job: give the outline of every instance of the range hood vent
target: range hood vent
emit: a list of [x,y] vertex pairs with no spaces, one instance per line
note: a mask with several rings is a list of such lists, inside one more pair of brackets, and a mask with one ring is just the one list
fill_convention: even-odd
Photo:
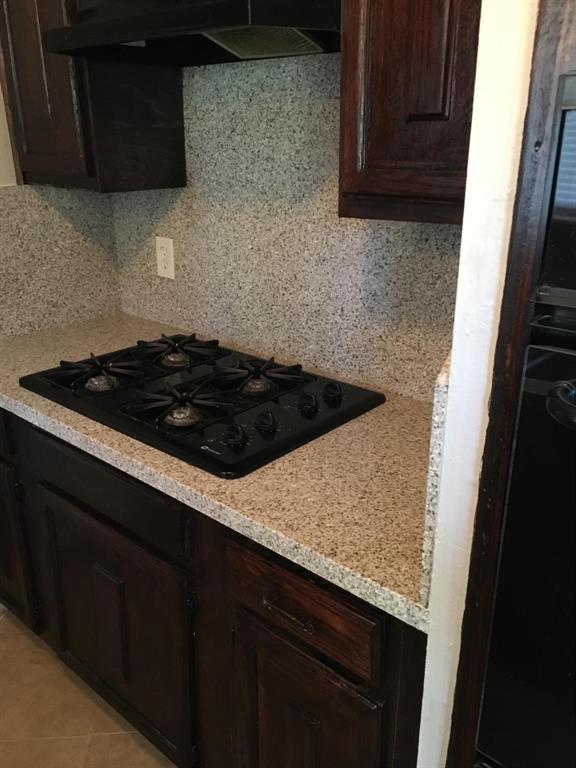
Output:
[[78,12],[69,26],[47,31],[44,36],[45,49],[49,52],[187,66],[332,52],[340,49],[340,0],[78,0]]

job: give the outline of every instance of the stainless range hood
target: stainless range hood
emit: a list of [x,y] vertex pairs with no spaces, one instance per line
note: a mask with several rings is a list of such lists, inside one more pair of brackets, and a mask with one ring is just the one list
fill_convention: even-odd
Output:
[[78,0],[78,12],[69,26],[47,31],[44,36],[45,49],[50,52],[178,65],[188,66],[256,59],[339,51],[340,0]]

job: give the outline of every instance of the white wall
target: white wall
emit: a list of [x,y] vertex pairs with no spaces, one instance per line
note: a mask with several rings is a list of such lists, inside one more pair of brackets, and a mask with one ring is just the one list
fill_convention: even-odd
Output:
[[16,184],[16,177],[12,152],[6,114],[5,105],[2,90],[0,87],[0,186],[12,185]]
[[494,354],[512,219],[529,82],[538,0],[483,0],[470,156],[455,318],[450,388],[448,400],[430,606],[430,628],[418,768],[441,768],[445,765],[459,652],[461,624],[464,606],[474,519],[487,422]]

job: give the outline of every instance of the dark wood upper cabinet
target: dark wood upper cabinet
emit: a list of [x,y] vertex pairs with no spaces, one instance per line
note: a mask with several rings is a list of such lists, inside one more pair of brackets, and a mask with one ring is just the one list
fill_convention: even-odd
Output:
[[41,36],[45,30],[67,24],[69,20],[64,0],[4,0],[0,12],[0,41],[4,62],[8,109],[24,182],[93,188],[103,192],[125,191],[186,186],[181,69],[174,67],[159,67],[127,62],[88,61],[44,52]]
[[471,120],[481,0],[343,0],[341,160],[340,185],[340,216],[459,223],[462,217]]
[[62,0],[37,1],[33,0],[5,0],[3,7],[1,38],[10,91],[13,120],[18,131],[20,163],[24,173],[50,174],[57,170],[64,176],[81,179],[89,176],[82,121],[79,108],[76,72],[74,62],[71,58],[44,54],[41,41],[42,30],[56,24],[66,23]]

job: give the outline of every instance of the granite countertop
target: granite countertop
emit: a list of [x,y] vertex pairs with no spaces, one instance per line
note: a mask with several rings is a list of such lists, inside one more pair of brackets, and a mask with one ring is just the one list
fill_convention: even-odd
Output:
[[[62,359],[80,359],[90,352],[97,354],[132,345],[138,338],[153,338],[179,329],[122,314],[51,330],[0,340],[0,406],[58,437],[218,521],[417,628],[426,631],[428,620],[427,606],[435,512],[429,505],[434,502],[436,469],[430,458],[432,404],[389,392],[387,403],[240,479],[225,481],[21,388],[17,382],[22,375],[55,366]],[[441,409],[442,397],[436,397],[435,419]],[[439,425],[435,425],[435,440],[440,440]]]

